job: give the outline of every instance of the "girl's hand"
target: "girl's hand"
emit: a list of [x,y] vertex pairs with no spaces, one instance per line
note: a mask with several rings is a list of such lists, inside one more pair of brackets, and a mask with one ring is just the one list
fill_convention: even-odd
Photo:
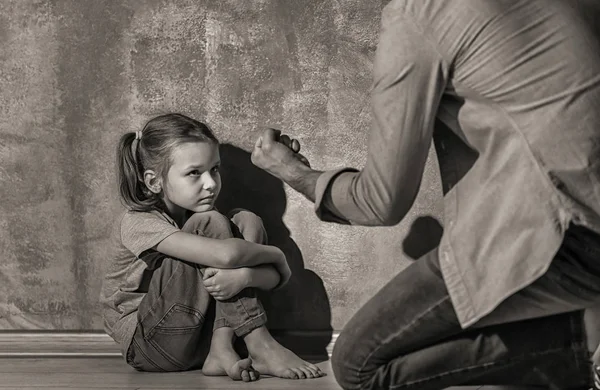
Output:
[[248,268],[235,268],[229,269],[205,268],[203,275],[203,282],[206,289],[216,300],[222,301],[231,298],[249,285],[249,277]]

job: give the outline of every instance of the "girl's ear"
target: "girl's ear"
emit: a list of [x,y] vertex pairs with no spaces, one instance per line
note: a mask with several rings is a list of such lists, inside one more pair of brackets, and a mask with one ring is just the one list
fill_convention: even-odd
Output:
[[146,186],[152,193],[157,194],[161,193],[162,189],[162,183],[160,179],[153,170],[146,170],[144,173],[144,182]]

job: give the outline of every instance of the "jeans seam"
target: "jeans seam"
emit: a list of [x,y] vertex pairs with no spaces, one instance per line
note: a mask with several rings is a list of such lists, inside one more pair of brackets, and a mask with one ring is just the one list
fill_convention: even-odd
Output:
[[148,340],[149,345],[151,345],[155,351],[159,353],[162,357],[174,366],[179,368],[180,370],[184,370],[184,366],[179,362],[172,357],[165,351],[161,348],[159,344],[151,340]]
[[237,305],[241,306],[245,313],[247,317],[252,317],[252,316],[247,309],[243,303],[243,299],[242,298],[238,298],[240,299],[237,299],[236,304]]
[[146,361],[160,371],[167,371],[161,367],[150,358],[143,350],[137,341],[135,341],[135,339],[131,341],[133,342],[136,347],[136,352],[139,352]]
[[[435,303],[429,308],[411,321],[411,322],[407,324],[398,331],[392,335],[391,339],[394,339],[404,332],[410,327],[419,321],[425,316],[441,305],[445,301],[451,298],[447,295]],[[365,367],[369,360],[376,352],[388,343],[382,343],[370,353],[365,359],[363,363],[359,369],[357,374],[357,378],[361,376]],[[386,338],[390,340],[390,337]]]
[[[580,311],[577,320],[572,316],[570,317],[571,329],[572,333],[578,335],[581,340],[574,345],[571,345],[571,349],[575,356],[575,362],[578,370],[586,369],[587,374],[586,383],[593,383],[593,376],[591,360],[591,355],[588,349],[588,338],[584,320],[584,311]],[[583,362],[580,357],[579,351],[583,351],[587,357],[587,361]],[[587,369],[589,365],[590,369]]]
[[[169,308],[157,322],[147,332],[144,336],[144,339],[149,340],[151,339],[160,327],[160,324],[164,322],[166,318],[172,315],[176,310],[177,312],[177,307],[182,307],[190,309],[185,305],[177,303],[173,303]],[[198,311],[191,312],[189,311],[181,311],[191,315],[195,315],[194,313],[200,314],[200,318],[202,321],[199,325],[190,327],[182,327],[162,328],[167,329],[183,331],[188,331],[196,329],[204,325],[204,316]],[[165,333],[169,333],[167,330]],[[173,333],[178,333],[176,332],[170,332]]]
[[[163,295],[162,291],[161,293],[156,300],[152,300],[155,302],[153,304],[143,317],[139,319],[140,324],[141,323],[154,311],[160,300],[160,299]],[[181,264],[179,264],[179,261],[175,259],[171,259],[171,260],[176,262],[176,269],[173,271],[178,271],[181,266]],[[167,281],[167,285],[169,284],[174,277],[176,273],[177,272],[173,272]],[[167,314],[170,310],[172,306],[167,310]],[[161,321],[159,319],[159,321],[157,323]]]
[[538,357],[564,350],[564,347],[560,347],[540,352],[520,355],[520,356],[507,359],[469,366],[447,371],[443,373],[427,377],[397,385],[390,385],[387,389],[399,389],[405,387],[430,381],[450,375],[476,369],[503,365],[504,363],[509,362],[504,368],[509,367],[512,365],[520,363],[526,360],[524,356],[531,357]]

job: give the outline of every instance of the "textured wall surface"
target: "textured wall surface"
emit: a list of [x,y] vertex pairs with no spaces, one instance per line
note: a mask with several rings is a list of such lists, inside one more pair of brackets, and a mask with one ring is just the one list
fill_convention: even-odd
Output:
[[369,101],[372,61],[377,41],[382,2],[369,0],[330,1],[326,0],[119,0],[4,0],[0,2],[0,304],[0,329],[101,329],[98,300],[102,272],[106,264],[108,237],[113,218],[122,209],[115,192],[114,159],[115,145],[122,132],[138,130],[150,116],[170,111],[182,112],[209,123],[223,142],[224,186],[220,207],[239,206],[252,209],[263,216],[272,244],[280,247],[287,255],[295,275],[289,285],[277,295],[264,298],[269,311],[271,327],[279,329],[341,329],[353,313],[388,280],[433,243],[440,236],[441,191],[435,155],[432,149],[417,202],[406,220],[394,228],[367,228],[340,226],[320,222],[313,214],[312,204],[270,176],[251,166],[248,152],[265,124],[281,128],[297,136],[313,166],[319,169],[364,165],[370,118]]

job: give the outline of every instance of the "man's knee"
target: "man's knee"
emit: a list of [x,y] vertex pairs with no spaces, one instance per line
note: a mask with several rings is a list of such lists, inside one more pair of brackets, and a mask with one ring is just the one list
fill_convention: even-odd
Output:
[[215,210],[207,211],[193,214],[187,221],[183,227],[182,231],[212,238],[224,239],[233,237],[231,229],[230,221],[227,217]]
[[266,244],[267,242],[267,235],[261,218],[252,212],[241,208],[232,209],[228,214],[228,216],[237,227],[245,240],[257,243]]
[[331,363],[333,372],[337,382],[344,390],[351,390],[360,389],[362,385],[359,375],[359,368],[355,366],[356,356],[354,355],[357,350],[355,342],[347,332],[342,331],[336,341],[332,352]]

